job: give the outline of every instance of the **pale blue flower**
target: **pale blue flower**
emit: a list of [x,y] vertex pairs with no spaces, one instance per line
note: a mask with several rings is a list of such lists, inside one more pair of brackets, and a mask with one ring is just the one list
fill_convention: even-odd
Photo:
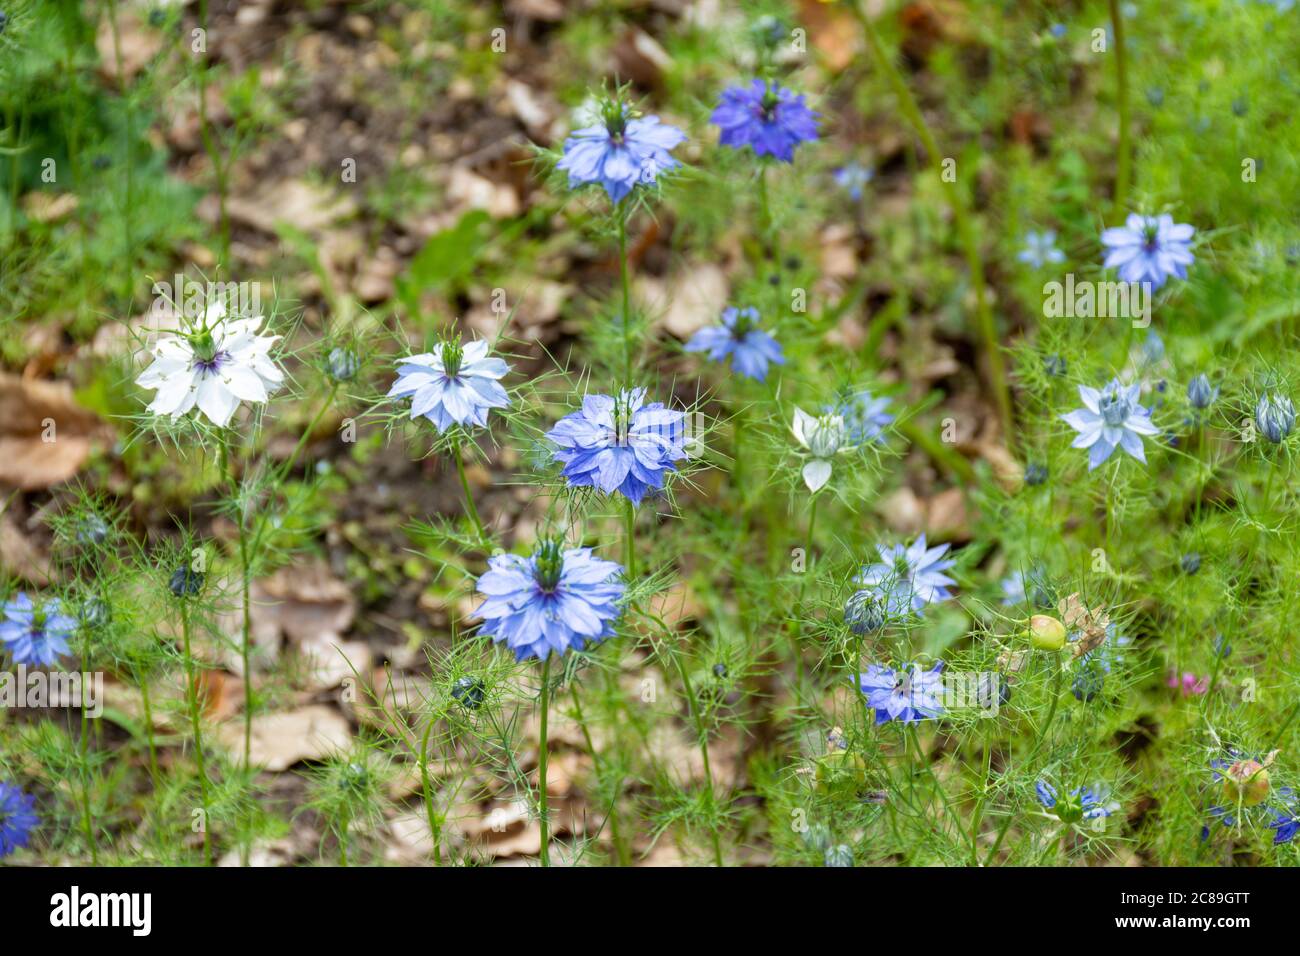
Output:
[[838,185],[845,189],[854,201],[861,201],[865,188],[874,178],[873,170],[857,162],[849,162],[833,172],[833,176]]
[[1023,247],[1017,255],[1017,260],[1036,269],[1040,269],[1049,264],[1057,264],[1065,261],[1065,254],[1055,246],[1056,232],[1050,229],[1042,231],[1030,231],[1026,233]]
[[1154,290],[1160,288],[1170,276],[1185,278],[1187,268],[1195,261],[1190,244],[1195,232],[1194,227],[1188,224],[1176,224],[1170,215],[1147,216],[1134,213],[1128,216],[1124,226],[1103,230],[1101,242],[1108,249],[1103,268],[1117,268],[1120,280],[1131,283],[1149,282]]
[[435,425],[439,432],[445,432],[453,425],[486,427],[489,409],[507,407],[510,403],[507,393],[498,380],[508,373],[509,367],[503,359],[488,357],[489,343],[483,340],[474,341],[462,347],[457,340],[441,342],[433,352],[409,356],[399,361],[398,376],[387,395],[391,398],[412,398],[411,418],[424,416]]
[[866,699],[866,705],[874,710],[875,724],[897,721],[908,724],[941,716],[944,712],[942,701],[944,692],[942,672],[945,663],[940,659],[930,670],[922,670],[920,664],[914,663],[909,667],[899,670],[876,664],[869,664],[863,672],[854,676],[860,691]]
[[881,599],[889,616],[898,617],[910,611],[920,612],[928,604],[948,599],[952,595],[947,586],[956,582],[942,572],[952,567],[956,561],[943,559],[950,546],[946,544],[931,548],[927,547],[926,535],[922,534],[910,547],[899,543],[892,546],[879,545],[877,549],[881,562],[863,567],[855,581],[858,585],[874,589]]
[[1151,421],[1149,410],[1139,404],[1141,385],[1137,384],[1125,387],[1116,378],[1101,390],[1079,385],[1079,395],[1085,406],[1060,417],[1080,434],[1072,442],[1073,448],[1085,448],[1089,450],[1089,470],[1095,469],[1107,460],[1117,447],[1121,447],[1130,456],[1145,464],[1146,460],[1141,437],[1155,435],[1160,432]]
[[33,666],[51,666],[57,663],[59,657],[70,653],[69,642],[76,632],[77,624],[74,618],[62,613],[61,603],[56,599],[52,599],[39,606],[35,605],[25,592],[20,592],[4,605],[0,617],[0,640],[12,654],[15,663]]
[[601,184],[612,202],[617,204],[637,186],[654,184],[660,174],[681,165],[669,152],[687,139],[678,128],[662,123],[657,116],[633,117],[627,105],[613,100],[601,110],[601,122],[577,130],[567,137],[563,146],[563,156],[556,167],[569,173],[569,188],[591,183]]

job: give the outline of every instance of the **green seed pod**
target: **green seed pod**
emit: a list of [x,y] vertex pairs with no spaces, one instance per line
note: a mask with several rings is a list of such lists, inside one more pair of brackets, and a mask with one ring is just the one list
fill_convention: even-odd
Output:
[[1064,647],[1067,639],[1066,627],[1056,618],[1049,615],[1034,615],[1030,620],[1029,628],[1027,633],[1031,644],[1037,649],[1057,651]]

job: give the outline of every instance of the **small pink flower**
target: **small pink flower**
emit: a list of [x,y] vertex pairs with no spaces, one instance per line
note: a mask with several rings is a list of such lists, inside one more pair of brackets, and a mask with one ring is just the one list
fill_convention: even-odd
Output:
[[1171,671],[1165,683],[1171,688],[1179,689],[1182,697],[1203,695],[1207,692],[1209,684],[1209,677],[1198,678],[1195,674],[1189,671],[1183,672],[1180,677],[1177,671]]

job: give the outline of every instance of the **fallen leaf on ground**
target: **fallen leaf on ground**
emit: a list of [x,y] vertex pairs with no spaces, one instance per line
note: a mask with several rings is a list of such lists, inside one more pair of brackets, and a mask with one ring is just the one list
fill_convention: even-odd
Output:
[[[342,751],[350,745],[352,738],[351,728],[346,719],[335,709],[322,705],[310,705],[294,711],[255,716],[252,723],[250,760],[252,764],[274,772],[283,771],[301,761],[322,759]],[[222,744],[234,752],[243,751],[244,725],[242,719],[219,725],[217,735]]]
[[76,402],[70,385],[64,382],[26,380],[0,372],[0,485],[9,485],[25,490],[39,490],[69,479],[81,468],[96,441],[106,441],[110,432],[99,418]]

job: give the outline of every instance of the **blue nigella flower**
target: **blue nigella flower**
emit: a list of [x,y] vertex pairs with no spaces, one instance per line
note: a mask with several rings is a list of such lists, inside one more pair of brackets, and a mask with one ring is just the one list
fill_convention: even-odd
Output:
[[1146,462],[1141,436],[1151,436],[1160,433],[1150,420],[1150,411],[1139,404],[1141,385],[1137,384],[1125,387],[1115,378],[1101,390],[1079,385],[1079,395],[1085,406],[1060,417],[1080,434],[1072,442],[1073,448],[1087,448],[1089,452],[1089,470],[1095,469],[1107,460],[1117,447],[1122,447],[1125,452],[1140,462]]
[[1092,819],[1110,816],[1118,807],[1117,803],[1107,803],[1108,791],[1102,786],[1076,788],[1064,799],[1059,798],[1056,788],[1040,778],[1035,785],[1035,790],[1040,803],[1064,822],[1077,822],[1083,819]]
[[769,155],[783,162],[793,162],[794,148],[802,142],[816,140],[818,136],[816,121],[819,115],[805,106],[804,97],[777,85],[756,78],[747,86],[736,86],[724,90],[710,120],[721,128],[720,144],[737,149],[750,146],[757,156]]
[[1130,213],[1124,226],[1109,228],[1103,231],[1100,241],[1109,250],[1103,264],[1104,268],[1118,267],[1120,280],[1127,282],[1150,282],[1154,290],[1160,288],[1171,275],[1186,279],[1186,269],[1195,260],[1189,244],[1196,230],[1190,224],[1175,224],[1170,215],[1148,216]]
[[926,537],[923,533],[912,545],[895,544],[892,548],[881,544],[876,548],[882,562],[864,567],[855,582],[860,585],[873,588],[880,597],[889,616],[901,616],[910,611],[920,613],[927,604],[948,599],[952,594],[946,587],[956,582],[942,573],[956,563],[952,560],[941,560],[951,546],[946,544],[931,548],[927,547]]
[[558,446],[553,458],[563,464],[563,475],[573,487],[596,487],[607,494],[618,491],[637,506],[648,491],[662,488],[666,473],[676,470],[674,462],[684,457],[684,413],[668,409],[661,403],[644,404],[645,387],[622,391],[617,399],[606,395],[585,396],[581,409],[562,418],[545,436]]
[[24,793],[16,786],[10,783],[0,782],[0,859],[9,856],[20,848],[27,846],[31,831],[38,825],[39,820],[34,811],[34,799]]
[[833,172],[833,177],[838,185],[845,189],[854,201],[861,201],[866,186],[875,177],[872,169],[856,162],[849,162]]
[[626,585],[619,579],[624,570],[618,563],[594,557],[590,547],[564,549],[558,540],[544,540],[530,557],[500,553],[489,558],[489,568],[477,581],[477,591],[487,597],[476,613],[485,619],[480,631],[491,636],[496,644],[504,641],[520,661],[533,656],[544,661],[552,652],[559,656],[571,649],[578,650],[612,636]]
[[1039,231],[1030,231],[1026,233],[1023,247],[1017,255],[1017,260],[1036,269],[1040,269],[1049,264],[1065,262],[1065,254],[1055,246],[1056,232],[1052,230]]
[[1258,428],[1271,443],[1281,443],[1292,431],[1296,418],[1295,408],[1290,398],[1276,393],[1265,393],[1259,398],[1256,409],[1255,418]]
[[633,117],[626,104],[611,100],[602,110],[602,122],[576,130],[566,138],[563,148],[564,155],[556,167],[568,172],[570,188],[596,182],[604,188],[612,202],[617,204],[637,186],[655,183],[659,174],[680,166],[669,152],[686,140],[685,134],[678,128],[662,123],[657,116]]
[[765,380],[769,363],[781,365],[785,363],[780,345],[772,336],[757,327],[760,317],[757,309],[751,307],[741,308],[729,307],[721,313],[722,326],[711,326],[698,330],[685,346],[685,351],[691,352],[706,351],[711,361],[722,361],[730,357],[732,367],[740,374],[761,382]]
[[14,598],[3,606],[0,622],[0,641],[7,645],[16,663],[34,666],[53,666],[60,656],[69,653],[69,641],[75,633],[77,626],[75,619],[61,612],[61,604],[56,598],[36,607],[25,592],[19,592]]
[[923,671],[918,663],[898,671],[886,666],[871,663],[856,678],[867,705],[874,710],[876,725],[896,720],[906,724],[940,716],[945,712],[942,705],[943,683],[941,672],[945,662],[939,660],[929,671]]
[[1300,811],[1297,807],[1296,795],[1293,789],[1289,787],[1283,787],[1278,789],[1278,796],[1282,803],[1282,807],[1269,807],[1269,813],[1272,819],[1267,825],[1275,831],[1273,842],[1278,845],[1292,841],[1300,830]]
[[1191,380],[1187,387],[1187,395],[1189,403],[1196,409],[1204,410],[1210,406],[1217,398],[1219,394],[1219,388],[1211,385],[1207,375],[1200,373]]
[[486,427],[489,409],[507,407],[510,403],[507,393],[498,380],[508,373],[510,367],[503,359],[488,357],[489,343],[482,339],[463,346],[459,341],[449,340],[439,344],[433,352],[409,356],[398,362],[398,376],[387,395],[391,398],[412,398],[411,418],[424,416],[435,425],[439,432],[445,432],[454,424]]
[[848,442],[854,446],[870,443],[880,438],[884,429],[896,419],[888,410],[891,401],[887,398],[875,398],[869,390],[864,389],[849,393],[834,404],[824,406],[823,410],[828,414],[838,416],[842,419]]

